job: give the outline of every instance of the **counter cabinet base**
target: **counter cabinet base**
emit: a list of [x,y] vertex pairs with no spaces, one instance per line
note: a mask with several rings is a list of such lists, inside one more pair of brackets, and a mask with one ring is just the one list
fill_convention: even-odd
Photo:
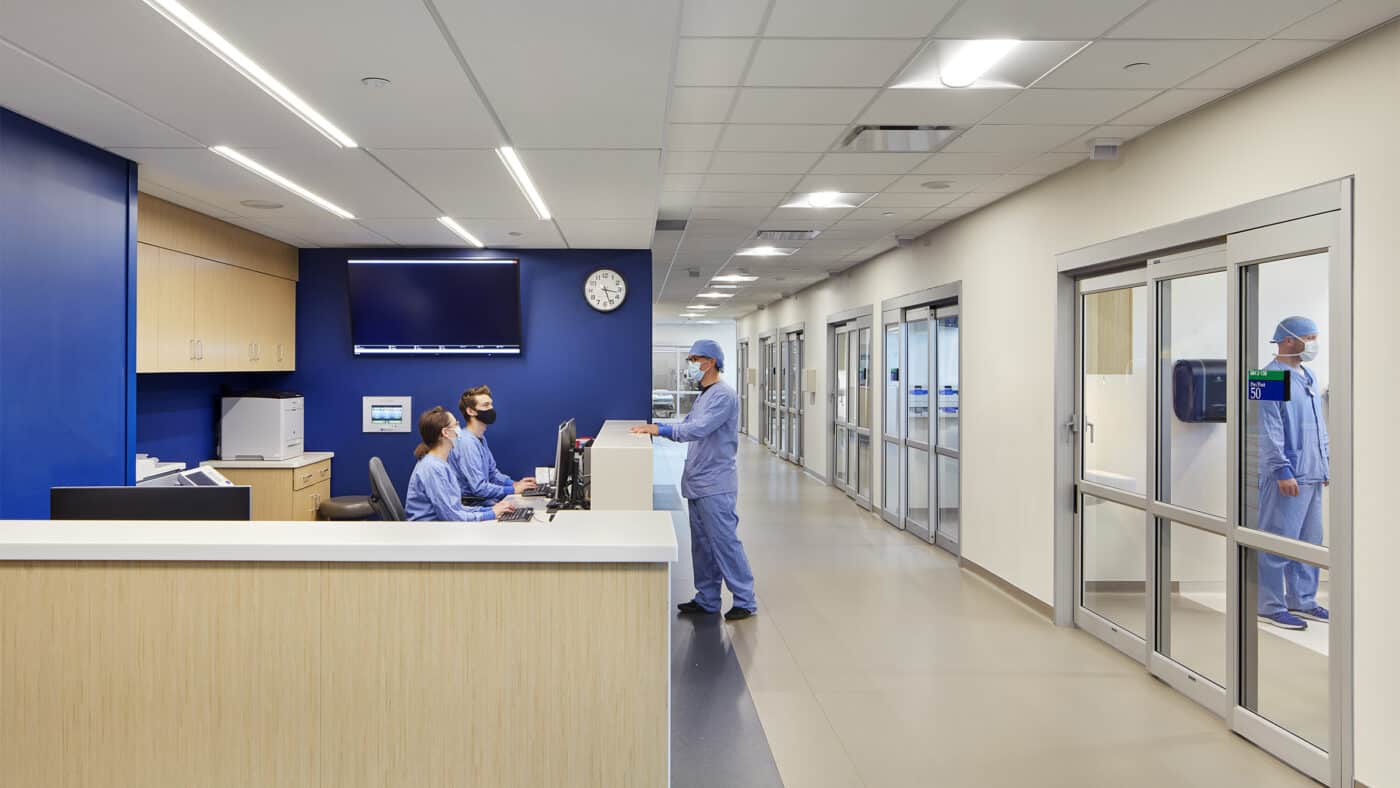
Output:
[[660,786],[668,782],[669,584],[667,564],[491,564],[44,562],[0,562],[0,785],[43,787],[334,786]]

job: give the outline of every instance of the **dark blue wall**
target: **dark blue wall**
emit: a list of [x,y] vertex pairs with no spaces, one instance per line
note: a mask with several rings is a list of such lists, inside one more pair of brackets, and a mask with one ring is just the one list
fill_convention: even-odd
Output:
[[132,163],[0,108],[0,518],[47,518],[50,485],[127,484],[133,476],[134,432],[134,319],[135,167]]
[[[514,476],[530,475],[536,465],[551,465],[556,426],[567,417],[577,417],[580,435],[591,435],[609,418],[646,419],[649,413],[651,320],[649,251],[540,250],[502,250],[317,249],[301,251],[297,306],[297,371],[278,383],[306,396],[306,445],[309,450],[334,451],[333,495],[368,493],[367,464],[370,456],[380,456],[402,494],[413,466],[417,414],[437,404],[454,410],[463,389],[484,383],[492,387],[501,416],[487,435],[503,471]],[[355,357],[352,352],[346,284],[346,260],[371,255],[377,259],[423,258],[504,257],[520,258],[525,352],[520,357]],[[363,395],[413,396],[413,434],[366,434],[361,431]],[[597,313],[583,301],[583,282],[590,271],[602,266],[614,268],[628,280],[629,297],[621,308],[610,314]],[[471,310],[472,294],[443,292],[440,308]]]
[[136,451],[157,457],[162,461],[184,462],[191,467],[216,456],[217,424],[222,393],[259,388],[275,388],[285,373],[146,373],[137,376],[137,432]]

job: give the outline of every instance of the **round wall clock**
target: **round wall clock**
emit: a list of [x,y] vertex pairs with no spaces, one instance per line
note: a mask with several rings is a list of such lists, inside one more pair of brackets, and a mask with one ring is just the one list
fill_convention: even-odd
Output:
[[592,308],[601,312],[611,312],[620,307],[626,299],[627,286],[623,277],[615,270],[603,268],[594,271],[587,277],[584,287],[585,299]]

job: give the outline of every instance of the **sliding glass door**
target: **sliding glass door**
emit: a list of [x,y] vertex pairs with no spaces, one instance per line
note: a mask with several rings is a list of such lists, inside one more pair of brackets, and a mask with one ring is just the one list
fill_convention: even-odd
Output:
[[871,387],[873,330],[871,318],[863,317],[830,326],[830,345],[833,349],[831,389],[832,395],[833,483],[864,508],[873,508],[871,485],[873,474],[872,462]]

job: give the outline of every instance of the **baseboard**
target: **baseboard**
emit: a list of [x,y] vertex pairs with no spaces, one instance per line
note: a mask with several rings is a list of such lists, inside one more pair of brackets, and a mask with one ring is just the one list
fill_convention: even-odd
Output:
[[804,467],[803,470],[804,474],[825,486],[829,484],[829,483],[826,477],[810,468]]
[[[1146,581],[1084,581],[1084,591],[1096,593],[1127,593],[1146,594]],[[1182,593],[1181,581],[1172,581],[1171,586],[1171,593]]]
[[1053,622],[1054,618],[1054,610],[1052,606],[1034,596],[1011,584],[999,576],[982,566],[965,558],[959,557],[960,566],[993,586],[1033,612]]
[[1353,782],[1355,788],[1370,788],[1366,784],[1359,780],[1354,780]]
[[762,445],[758,437],[748,433],[742,433],[743,437],[756,444]]

